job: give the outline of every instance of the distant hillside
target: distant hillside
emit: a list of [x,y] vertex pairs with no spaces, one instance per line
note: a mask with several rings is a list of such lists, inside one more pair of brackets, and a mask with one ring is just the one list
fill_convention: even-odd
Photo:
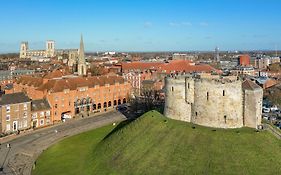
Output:
[[93,174],[190,174],[281,174],[281,141],[277,139],[267,132],[260,132],[258,133],[251,129],[246,128],[231,130],[216,130],[197,126],[194,130],[191,124],[167,119],[157,112],[149,112],[134,122],[115,132],[100,143],[94,151],[90,164],[91,168],[88,173]]

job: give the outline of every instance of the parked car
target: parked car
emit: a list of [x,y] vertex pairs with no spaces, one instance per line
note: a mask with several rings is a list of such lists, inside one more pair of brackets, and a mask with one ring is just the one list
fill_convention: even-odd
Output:
[[269,113],[270,112],[270,108],[263,107],[263,112],[265,113]]
[[278,107],[275,105],[271,107],[270,110],[273,111],[278,111]]

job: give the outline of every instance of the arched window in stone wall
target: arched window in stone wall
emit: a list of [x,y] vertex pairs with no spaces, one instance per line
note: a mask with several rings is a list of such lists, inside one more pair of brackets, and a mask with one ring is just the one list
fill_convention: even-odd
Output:
[[93,104],[93,110],[96,110],[97,107],[96,104]]
[[223,90],[223,96],[225,96],[225,90]]
[[225,115],[224,115],[224,121],[226,125],[227,116]]
[[209,99],[209,92],[207,92],[207,102]]
[[174,87],[172,85],[171,91],[173,92],[174,91]]

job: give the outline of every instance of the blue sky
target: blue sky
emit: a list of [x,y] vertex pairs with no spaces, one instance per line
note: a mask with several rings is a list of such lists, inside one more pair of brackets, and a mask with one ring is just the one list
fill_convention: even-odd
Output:
[[83,33],[86,51],[179,51],[202,50],[213,50],[217,45],[223,50],[245,50],[268,49],[281,49],[281,15],[280,11],[281,7],[281,0],[97,0],[1,0],[0,2],[0,52],[18,52],[20,41],[28,41],[31,49],[44,49],[45,45],[45,40],[49,39],[56,40],[56,48],[78,48],[79,44],[80,34]]

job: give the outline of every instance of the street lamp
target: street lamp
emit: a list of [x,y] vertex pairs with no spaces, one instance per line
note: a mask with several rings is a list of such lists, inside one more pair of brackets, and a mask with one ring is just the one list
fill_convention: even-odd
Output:
[[8,148],[9,148],[9,149],[6,155],[1,167],[0,168],[0,172],[3,172],[4,168],[4,163],[5,165],[6,160],[11,149],[11,145],[9,143],[5,146]]

